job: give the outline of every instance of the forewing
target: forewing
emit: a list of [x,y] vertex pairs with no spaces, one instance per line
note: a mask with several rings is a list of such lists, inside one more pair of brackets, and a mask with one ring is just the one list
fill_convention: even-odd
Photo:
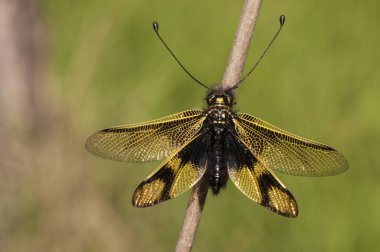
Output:
[[296,201],[293,196],[280,181],[264,164],[260,163],[248,149],[233,134],[229,134],[226,138],[227,150],[227,165],[229,176],[231,180],[241,192],[243,192],[248,198],[281,215],[288,217],[296,217],[298,213],[298,209]]
[[189,189],[201,179],[205,172],[209,146],[210,142],[210,134],[200,134],[194,138],[191,142],[187,143],[170,157],[146,179],[138,186],[133,195],[132,204],[136,207],[146,207],[151,206],[175,197]]
[[288,174],[294,175],[311,176],[319,176],[336,175],[348,169],[348,162],[345,157],[334,149],[330,147],[289,133],[259,119],[249,115],[241,113],[237,113],[234,121],[236,131],[240,140],[245,143],[258,160],[264,165],[274,170]]
[[121,126],[105,129],[95,133],[88,138],[86,142],[86,149],[92,153],[100,157],[119,161],[134,162],[145,162],[158,160],[167,157],[175,150],[179,148],[186,142],[193,138],[202,126],[204,118],[202,110],[189,110],[152,121],[136,124]]

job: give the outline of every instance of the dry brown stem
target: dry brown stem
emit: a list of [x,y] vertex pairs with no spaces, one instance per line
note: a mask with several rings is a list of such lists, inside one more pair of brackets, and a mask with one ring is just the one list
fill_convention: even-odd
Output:
[[[222,82],[224,88],[230,87],[239,81],[241,77],[246,59],[248,53],[253,32],[258,16],[261,4],[261,0],[246,0],[242,12],[240,20],[231,52],[228,63]],[[182,229],[178,238],[176,248],[176,252],[186,252],[191,251],[193,243],[204,205],[207,196],[208,186],[204,178],[196,185],[195,185],[192,191],[184,219]]]

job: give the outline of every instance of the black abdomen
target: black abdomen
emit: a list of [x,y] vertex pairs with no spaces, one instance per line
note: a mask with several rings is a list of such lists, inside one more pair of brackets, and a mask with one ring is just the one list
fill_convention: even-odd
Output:
[[206,173],[208,183],[212,190],[215,195],[219,193],[220,188],[225,186],[228,179],[227,169],[225,157],[225,147],[224,143],[225,139],[225,133],[223,128],[216,127],[211,131],[213,131],[213,135],[211,139],[210,151],[211,155],[208,161],[207,170],[207,175]]

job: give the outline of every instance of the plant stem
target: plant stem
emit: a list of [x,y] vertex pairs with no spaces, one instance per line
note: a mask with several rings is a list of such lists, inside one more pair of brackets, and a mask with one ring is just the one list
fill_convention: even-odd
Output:
[[202,211],[206,200],[208,189],[208,185],[206,180],[203,177],[193,188],[190,197],[188,205],[184,219],[183,224],[176,246],[176,252],[187,252],[191,251],[194,240],[199,222],[201,217]]
[[227,66],[224,75],[222,85],[225,89],[232,86],[239,81],[243,72],[245,63],[249,50],[251,40],[257,19],[258,17],[261,4],[261,0],[246,0],[243,9],[241,16],[240,22],[237,30]]
[[[244,4],[240,20],[228,62],[221,85],[225,88],[231,87],[240,80],[244,67],[254,29],[261,5],[261,0],[246,0]],[[179,237],[176,246],[176,252],[187,252],[191,251],[198,226],[206,199],[208,190],[208,185],[205,179],[203,178],[195,185],[191,193],[188,205]]]

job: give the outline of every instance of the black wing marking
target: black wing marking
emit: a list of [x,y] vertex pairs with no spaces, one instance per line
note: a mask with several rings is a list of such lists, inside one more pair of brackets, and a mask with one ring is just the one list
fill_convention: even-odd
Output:
[[238,189],[245,194],[248,198],[281,215],[288,217],[296,217],[298,213],[298,209],[296,201],[292,194],[285,187],[280,181],[264,164],[260,163],[250,151],[233,134],[228,134],[226,138],[227,154],[227,164],[229,176]]
[[137,207],[146,207],[151,206],[175,197],[181,194],[196,184],[203,176],[206,170],[207,161],[210,142],[210,133],[204,133],[197,136],[192,140],[177,151],[170,157],[138,186],[133,195],[132,204]]

